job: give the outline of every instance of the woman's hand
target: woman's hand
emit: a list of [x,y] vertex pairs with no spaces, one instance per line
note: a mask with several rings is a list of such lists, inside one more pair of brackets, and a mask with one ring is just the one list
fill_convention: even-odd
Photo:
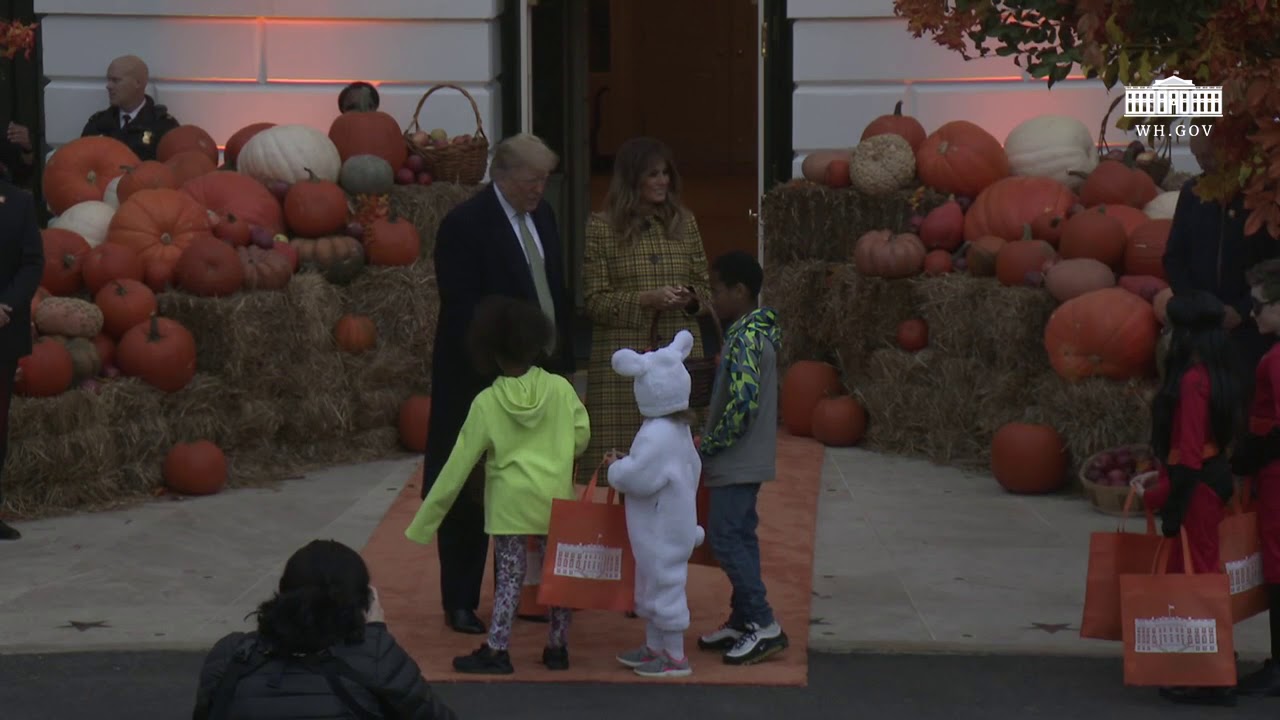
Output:
[[639,299],[642,305],[648,308],[661,311],[667,311],[681,308],[688,303],[683,294],[685,289],[672,286],[666,286],[640,293]]

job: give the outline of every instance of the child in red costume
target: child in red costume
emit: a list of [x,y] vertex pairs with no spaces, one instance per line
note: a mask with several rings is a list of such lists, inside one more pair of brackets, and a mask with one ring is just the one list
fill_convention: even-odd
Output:
[[[1246,695],[1280,696],[1280,563],[1280,348],[1273,345],[1262,358],[1256,370],[1254,394],[1249,415],[1249,432],[1232,457],[1232,470],[1238,475],[1254,478],[1263,562],[1264,579],[1268,589],[1271,656],[1261,669],[1241,679],[1236,691]],[[1273,338],[1280,330],[1280,261],[1272,260],[1260,264],[1249,273],[1253,302],[1252,312],[1261,334]]]
[[[1180,530],[1185,530],[1195,574],[1220,573],[1219,526],[1235,487],[1224,449],[1230,446],[1240,425],[1241,390],[1223,322],[1226,313],[1223,304],[1208,292],[1194,291],[1175,295],[1167,304],[1167,317],[1173,333],[1166,360],[1167,376],[1152,403],[1152,445],[1157,457],[1164,460],[1156,484],[1148,490],[1136,482],[1134,488],[1145,497],[1146,506],[1160,513],[1163,536],[1175,539],[1167,570],[1171,573],[1184,572]],[[1160,692],[1175,703],[1233,705],[1236,699],[1228,688],[1171,688]]]

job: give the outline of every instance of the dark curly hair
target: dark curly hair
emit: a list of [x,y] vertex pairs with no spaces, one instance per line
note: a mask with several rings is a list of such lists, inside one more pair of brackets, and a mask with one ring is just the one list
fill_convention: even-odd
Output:
[[547,347],[553,340],[554,332],[550,321],[537,304],[516,298],[496,295],[485,297],[476,309],[468,333],[468,345],[474,361],[483,374],[496,375],[505,367],[528,368],[545,358]]
[[288,560],[275,595],[261,604],[256,612],[259,637],[275,652],[283,654],[304,654],[317,652],[337,645],[363,642],[367,615],[372,599],[368,569],[360,555],[348,546],[333,540],[315,540],[295,552]]

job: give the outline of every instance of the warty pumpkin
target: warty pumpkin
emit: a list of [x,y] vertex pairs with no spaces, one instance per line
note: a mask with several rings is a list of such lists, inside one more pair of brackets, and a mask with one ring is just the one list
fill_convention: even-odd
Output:
[[799,437],[812,436],[813,413],[819,401],[826,397],[843,392],[838,371],[834,366],[823,362],[803,360],[794,363],[785,371],[779,393],[782,421],[788,432]]
[[1163,262],[1163,258],[1172,226],[1172,219],[1158,219],[1146,222],[1134,229],[1127,240],[1123,264],[1124,272],[1130,275],[1145,275],[1167,280]]
[[866,233],[855,242],[854,253],[855,268],[860,274],[871,277],[882,277],[890,279],[906,278],[919,274],[922,268],[925,254],[925,249],[918,236],[908,233],[894,234],[888,230],[874,230]]
[[102,201],[108,184],[122,173],[122,168],[135,166],[141,162],[137,155],[125,144],[112,138],[101,136],[91,136],[76,139],[58,148],[46,163],[42,177],[43,196],[55,215],[61,215],[75,205],[87,201]]
[[164,461],[162,471],[165,485],[169,490],[185,495],[202,496],[216,494],[225,487],[228,477],[227,461],[224,452],[213,443],[207,440],[199,440],[189,443],[177,443],[168,452]]
[[915,177],[915,155],[909,143],[897,134],[882,134],[866,139],[853,149],[849,166],[850,181],[852,186],[861,193],[873,197],[885,196],[910,185]]
[[1021,239],[1026,225],[1031,224],[1047,212],[1064,217],[1076,202],[1075,195],[1063,184],[1050,178],[1032,177],[1008,177],[995,182],[980,193],[965,214],[964,237],[966,241],[972,242],[983,236],[992,235],[1011,241]]
[[896,103],[892,114],[881,115],[868,124],[860,137],[860,141],[864,141],[872,137],[885,134],[893,134],[901,137],[907,141],[913,152],[925,141],[927,135],[923,127],[916,118],[902,113],[903,101],[899,100]]
[[182,324],[169,318],[163,318],[153,314],[150,319],[133,327],[121,338],[116,351],[118,368],[125,375],[137,378],[167,393],[177,392],[189,384],[196,372],[196,348],[193,336]]
[[102,311],[93,303],[77,298],[69,298],[52,296],[45,299],[40,303],[33,318],[35,324],[40,334],[91,338],[102,331],[104,320]]
[[244,285],[245,276],[244,269],[237,251],[227,244],[211,236],[193,239],[178,261],[174,274],[178,287],[192,294],[203,297],[224,297],[238,292]]
[[1015,422],[1006,424],[997,430],[993,438],[991,448],[991,470],[996,480],[1006,491],[1016,494],[1042,494],[1056,492],[1066,483],[1067,455],[1065,444],[1060,434],[1052,427],[1047,425]]
[[206,209],[185,192],[166,189],[140,190],[123,204],[113,217],[107,241],[133,249],[144,265],[146,283],[158,292],[171,283],[174,269],[184,250],[197,238],[212,237],[210,223]]
[[285,288],[291,280],[293,273],[291,262],[286,256],[273,250],[267,250],[254,246],[238,248],[237,252],[243,268],[244,288],[251,290],[279,290]]
[[1009,164],[1002,144],[978,125],[964,120],[947,122],[929,135],[916,151],[917,172],[924,184],[941,192],[975,197],[990,185],[1009,175]]
[[130,329],[147,320],[158,308],[156,295],[148,286],[137,280],[129,279],[112,280],[95,294],[95,303],[102,312],[104,319],[102,330],[110,337],[118,340]]
[[66,296],[78,293],[83,287],[82,261],[91,249],[86,241],[80,235],[68,230],[56,228],[49,228],[41,231],[44,256],[44,265],[40,285],[54,295]]
[[821,398],[814,408],[811,423],[813,437],[824,445],[830,447],[850,447],[859,443],[864,436],[867,424],[867,415],[865,410],[856,399],[848,395],[837,395]]
[[1126,380],[1152,374],[1158,325],[1152,306],[1133,294],[1118,288],[1108,288],[1090,292],[1065,302],[1051,315],[1045,331],[1045,344],[1052,366],[1059,376],[1071,382],[1091,377],[1103,377],[1115,380]]

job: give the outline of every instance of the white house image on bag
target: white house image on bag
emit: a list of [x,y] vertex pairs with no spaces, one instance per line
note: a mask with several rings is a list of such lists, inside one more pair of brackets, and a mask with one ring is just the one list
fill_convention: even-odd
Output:
[[1256,552],[1242,559],[1225,563],[1225,569],[1230,585],[1230,593],[1234,595],[1249,591],[1261,586],[1264,582],[1262,564],[1262,556],[1260,552]]
[[1136,653],[1176,653],[1213,654],[1218,652],[1217,626],[1214,618],[1187,618],[1174,616],[1174,604],[1168,606],[1169,614],[1164,617],[1144,618],[1135,619],[1135,635],[1134,648]]
[[557,543],[553,573],[558,576],[607,581],[618,581],[622,579],[622,547],[609,547],[599,543],[585,544]]

